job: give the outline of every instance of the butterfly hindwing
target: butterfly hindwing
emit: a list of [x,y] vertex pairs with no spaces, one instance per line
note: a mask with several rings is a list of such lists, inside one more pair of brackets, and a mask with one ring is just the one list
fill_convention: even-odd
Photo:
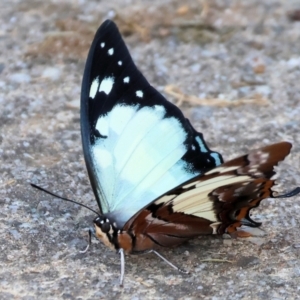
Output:
[[[146,234],[159,245],[165,246],[174,245],[181,240],[204,234],[219,234],[228,233],[234,236],[251,236],[251,227],[257,227],[261,224],[252,220],[249,215],[251,209],[258,206],[262,199],[275,197],[272,188],[275,184],[273,176],[275,175],[274,167],[288,155],[292,145],[286,141],[259,149],[250,151],[247,155],[231,160],[181,185],[159,198],[140,213],[147,215]],[[139,227],[137,223],[142,222],[138,213],[138,215],[125,226]],[[290,197],[287,193],[284,197]]]
[[222,158],[219,153],[211,151],[207,146],[201,133],[196,131],[178,108],[169,102],[157,91],[151,86],[135,66],[116,26],[112,21],[105,21],[96,34],[89,53],[82,83],[81,106],[81,130],[84,154],[91,183],[100,209],[102,213],[110,213],[116,216],[120,225],[124,224],[136,213],[161,195],[188,180],[222,163]]

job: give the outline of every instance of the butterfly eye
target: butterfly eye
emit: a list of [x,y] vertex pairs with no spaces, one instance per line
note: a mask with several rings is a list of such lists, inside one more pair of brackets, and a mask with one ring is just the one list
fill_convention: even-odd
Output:
[[101,226],[101,230],[106,233],[109,232],[111,225],[110,227],[110,223],[103,223]]

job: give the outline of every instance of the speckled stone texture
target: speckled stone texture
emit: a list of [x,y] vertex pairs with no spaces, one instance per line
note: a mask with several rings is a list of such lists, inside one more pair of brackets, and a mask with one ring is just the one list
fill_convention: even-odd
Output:
[[[115,18],[138,66],[153,85],[162,93],[167,85],[175,85],[182,93],[199,98],[199,105],[183,100],[181,107],[197,129],[203,133],[211,148],[221,152],[227,160],[250,149],[283,140],[293,141],[292,155],[280,167],[279,192],[290,190],[300,183],[300,21],[288,19],[300,5],[300,0],[206,1],[164,1],[112,0],[108,1],[56,0],[0,0],[0,188],[0,223],[0,299],[252,299],[296,299],[300,291],[300,240],[299,227],[300,197],[264,201],[254,214],[256,220],[262,221],[266,235],[263,239],[243,240],[231,240],[213,237],[200,237],[176,249],[167,249],[162,252],[169,260],[190,271],[189,275],[179,274],[153,255],[127,256],[125,287],[119,288],[119,257],[95,239],[86,255],[79,252],[87,246],[88,230],[94,217],[90,212],[73,204],[56,199],[30,187],[29,182],[33,182],[61,195],[71,198],[97,209],[84,165],[80,136],[79,103],[81,81],[86,55],[96,29],[107,18]],[[225,99],[226,105],[201,105],[201,98],[213,104]],[[241,99],[255,99],[255,103],[237,105]],[[173,103],[181,100],[165,94]],[[224,262],[208,261],[213,259],[225,260]]]

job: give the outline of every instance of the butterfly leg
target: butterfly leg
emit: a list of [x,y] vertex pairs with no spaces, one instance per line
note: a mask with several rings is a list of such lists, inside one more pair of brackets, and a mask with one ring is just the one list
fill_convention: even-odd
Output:
[[89,229],[89,235],[88,244],[86,248],[87,249],[85,249],[81,251],[78,252],[82,253],[86,253],[88,250],[91,244],[92,232],[93,232],[92,229]]
[[125,270],[125,261],[124,250],[121,248],[119,251],[121,263],[120,281],[120,286],[123,287],[124,278]]
[[147,253],[154,253],[164,261],[176,270],[183,273],[188,274],[189,274],[189,272],[178,267],[172,263],[164,257],[161,254],[154,250],[151,250]]

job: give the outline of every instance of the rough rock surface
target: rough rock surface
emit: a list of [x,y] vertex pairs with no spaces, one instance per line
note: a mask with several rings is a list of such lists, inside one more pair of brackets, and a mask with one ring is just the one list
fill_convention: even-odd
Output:
[[[242,240],[226,240],[214,237],[200,237],[178,248],[162,251],[166,258],[191,271],[189,275],[179,274],[153,255],[127,256],[125,288],[118,287],[119,257],[95,239],[87,254],[79,253],[87,244],[87,231],[94,216],[88,211],[75,205],[54,198],[31,188],[28,182],[32,182],[97,209],[84,165],[80,136],[79,104],[80,88],[86,54],[97,27],[107,18],[114,18],[121,30],[137,64],[150,82],[162,92],[169,85],[175,86],[185,95],[193,95],[199,103],[188,101],[180,101],[185,114],[204,135],[211,148],[221,152],[226,159],[245,153],[248,149],[283,140],[293,141],[292,155],[280,167],[280,180],[279,191],[289,190],[300,184],[300,43],[299,0],[233,1],[184,1],[173,0],[163,1],[113,0],[109,1],[1,0],[0,5],[0,212],[0,299],[246,299],[295,299],[299,293],[300,273],[299,197],[277,200],[265,200],[255,212],[255,218],[263,222],[266,238],[250,241]],[[181,100],[166,93],[167,98],[175,102]],[[206,261],[219,258],[225,262]],[[241,101],[249,99],[254,102],[246,104]]]

